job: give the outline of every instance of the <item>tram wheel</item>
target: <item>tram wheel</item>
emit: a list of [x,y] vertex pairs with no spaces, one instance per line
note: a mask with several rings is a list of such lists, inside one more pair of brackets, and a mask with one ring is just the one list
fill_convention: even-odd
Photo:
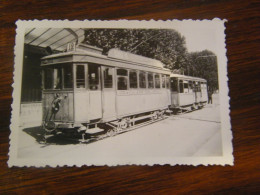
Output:
[[158,112],[159,111],[154,111],[156,112],[153,112],[152,116],[152,120],[157,120],[159,115]]
[[119,127],[123,129],[126,129],[128,126],[128,122],[126,118],[122,119],[119,123]]
[[159,112],[159,118],[164,118],[164,112],[166,111],[163,110]]
[[113,129],[109,129],[106,134],[110,137],[112,137],[116,134],[114,130]]
[[197,110],[198,109],[198,105],[194,104],[192,106],[192,110]]

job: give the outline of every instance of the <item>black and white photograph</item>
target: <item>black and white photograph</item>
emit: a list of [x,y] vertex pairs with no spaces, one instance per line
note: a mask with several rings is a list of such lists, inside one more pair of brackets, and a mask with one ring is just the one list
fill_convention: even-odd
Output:
[[8,166],[15,166],[54,167],[59,166],[106,165],[110,166],[125,165],[224,165],[233,165],[231,124],[230,126],[226,49],[225,44],[225,20],[216,19],[211,20],[133,21],[129,20],[109,21],[17,21],[15,56],[11,129]]

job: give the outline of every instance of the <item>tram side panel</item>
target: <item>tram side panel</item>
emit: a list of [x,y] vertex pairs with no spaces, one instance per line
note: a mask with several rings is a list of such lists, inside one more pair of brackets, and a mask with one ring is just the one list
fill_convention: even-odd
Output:
[[74,94],[74,101],[75,117],[75,121],[80,123],[81,122],[85,122],[89,120],[89,95],[88,91],[84,90],[85,91],[81,90],[83,91],[75,91]]
[[138,91],[138,90],[121,91],[117,91],[117,114],[119,117],[146,112],[163,109],[167,109],[170,104],[168,94],[166,90],[165,89],[163,90],[155,90],[152,92],[149,90],[142,90]]

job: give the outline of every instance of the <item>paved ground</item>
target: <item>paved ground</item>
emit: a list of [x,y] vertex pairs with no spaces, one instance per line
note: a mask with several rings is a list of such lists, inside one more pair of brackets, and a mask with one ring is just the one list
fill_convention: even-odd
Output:
[[55,144],[46,145],[40,144],[36,141],[40,135],[39,128],[34,128],[24,129],[20,131],[18,149],[18,158],[35,158],[39,159],[58,158],[62,159],[66,158],[75,159],[75,158],[98,159],[102,163],[102,159],[106,161],[109,159],[131,159],[148,158],[175,157],[182,156],[186,157],[191,156],[221,156],[222,154],[219,110],[218,97],[215,95],[213,99],[214,104],[208,105],[204,108],[193,112],[179,115],[174,115],[162,121],[151,124],[126,133],[89,144],[76,144],[72,142],[60,141]]

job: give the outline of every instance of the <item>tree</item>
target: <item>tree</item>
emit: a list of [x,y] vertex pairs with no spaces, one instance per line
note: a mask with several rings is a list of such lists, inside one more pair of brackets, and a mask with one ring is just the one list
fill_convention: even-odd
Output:
[[190,75],[206,79],[210,90],[214,90],[218,89],[218,74],[217,63],[217,59],[216,55],[212,52],[208,50],[203,50],[205,51],[197,52],[193,52],[188,54],[188,63]]
[[84,43],[104,49],[102,50],[105,55],[112,48],[117,48],[121,50],[144,56],[158,60],[165,64],[165,67],[176,73],[199,77],[206,79],[210,88],[214,89],[218,89],[217,62],[216,56],[213,52],[206,50],[199,52],[188,53],[185,43],[185,37],[181,36],[181,34],[174,30],[166,29],[85,29],[85,38]]
[[91,45],[102,48],[105,54],[112,48],[118,48],[121,50],[126,51],[158,60],[165,64],[165,67],[171,70],[183,68],[187,61],[187,50],[185,44],[185,38],[181,34],[174,30],[164,29],[85,29],[85,38],[84,42]]

